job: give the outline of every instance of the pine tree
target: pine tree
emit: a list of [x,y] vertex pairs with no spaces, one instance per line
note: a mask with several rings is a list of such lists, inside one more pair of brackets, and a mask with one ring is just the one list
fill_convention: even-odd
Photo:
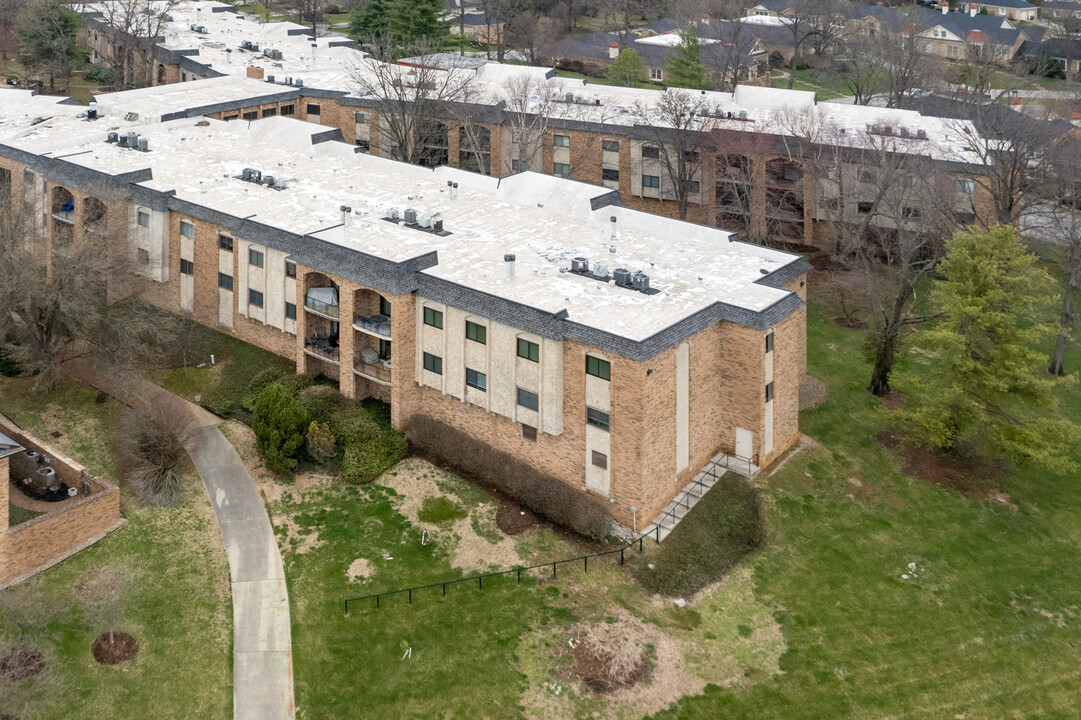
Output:
[[253,428],[259,448],[263,455],[266,467],[274,472],[285,474],[292,472],[297,464],[296,457],[304,444],[308,420],[307,412],[281,383],[273,382],[266,386],[260,394],[253,413]]
[[695,26],[690,26],[680,33],[680,42],[677,46],[679,53],[670,57],[667,63],[667,86],[696,89],[710,89],[711,85],[706,75],[706,68],[701,62],[701,44]]
[[351,16],[348,31],[349,36],[360,42],[371,42],[390,33],[391,25],[390,18],[393,4],[393,0],[369,0],[364,7],[353,12]]
[[608,67],[606,75],[608,80],[621,86],[633,87],[646,81],[648,76],[648,68],[635,50],[625,50]]
[[423,40],[438,44],[447,31],[447,23],[440,18],[445,8],[445,3],[440,0],[393,0],[390,7],[390,32],[395,41],[402,44],[414,43]]
[[918,332],[913,343],[928,352],[932,366],[916,377],[909,374],[910,407],[905,413],[911,435],[923,444],[950,450],[960,440],[984,438],[995,452],[1013,461],[1036,464],[1058,473],[1076,470],[1069,452],[1081,438],[1081,427],[1057,411],[1059,389],[1077,379],[1048,377],[1044,355],[1035,347],[1054,334],[1053,309],[1056,300],[1051,280],[1037,265],[1037,258],[1025,249],[1012,226],[997,226],[989,230],[958,233],[947,242],[947,255],[938,268],[941,275],[931,291],[931,301],[945,318],[936,325]]

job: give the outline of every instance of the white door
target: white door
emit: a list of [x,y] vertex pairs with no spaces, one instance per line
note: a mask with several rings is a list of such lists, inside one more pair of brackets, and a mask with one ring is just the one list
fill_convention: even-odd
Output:
[[750,459],[753,453],[753,433],[747,429],[736,427],[736,440],[735,455],[740,458],[746,459]]

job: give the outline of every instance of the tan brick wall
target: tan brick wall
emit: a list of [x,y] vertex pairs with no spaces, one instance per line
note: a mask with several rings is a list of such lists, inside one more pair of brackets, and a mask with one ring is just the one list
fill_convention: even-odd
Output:
[[10,474],[8,457],[0,458],[0,537],[2,537],[7,530],[9,521],[7,509],[9,506],[9,484]]

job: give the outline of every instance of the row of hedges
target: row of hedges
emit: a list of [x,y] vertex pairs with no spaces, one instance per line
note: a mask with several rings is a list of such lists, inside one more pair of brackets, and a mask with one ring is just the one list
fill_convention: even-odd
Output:
[[490,447],[487,443],[428,416],[414,415],[407,434],[411,443],[483,482],[499,489],[533,512],[587,537],[601,539],[608,533],[610,522],[608,515],[602,506],[578,490],[549,475],[544,474],[513,456]]

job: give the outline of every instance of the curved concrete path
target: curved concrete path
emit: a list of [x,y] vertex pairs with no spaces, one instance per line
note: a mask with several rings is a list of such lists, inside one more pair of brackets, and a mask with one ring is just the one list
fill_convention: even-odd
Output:
[[234,615],[234,720],[290,720],[295,719],[289,605],[282,561],[270,521],[254,482],[235,450],[217,427],[220,418],[200,407],[146,380],[128,377],[119,382],[90,360],[68,362],[64,369],[78,379],[109,394],[129,406],[155,402],[183,402],[190,412],[198,432],[186,448],[205,485],[216,514],[229,561]]

